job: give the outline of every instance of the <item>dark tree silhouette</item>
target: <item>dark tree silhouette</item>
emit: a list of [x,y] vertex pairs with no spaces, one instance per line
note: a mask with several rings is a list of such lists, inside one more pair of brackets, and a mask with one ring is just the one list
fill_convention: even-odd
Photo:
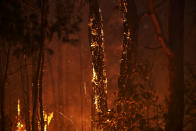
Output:
[[22,42],[23,30],[20,30],[23,28],[24,24],[24,20],[22,16],[22,12],[20,3],[19,1],[7,0],[9,1],[3,0],[1,1],[0,2],[0,19],[1,17],[0,26],[1,30],[0,31],[0,49],[1,55],[0,59],[1,63],[0,72],[0,93],[1,101],[0,99],[1,113],[1,121],[0,128],[4,131],[7,129],[5,119],[7,119],[5,116],[5,87],[6,85],[9,68],[10,60],[10,56],[12,52],[11,48],[16,45],[18,44],[16,43]]
[[[33,102],[33,106],[32,123],[32,130],[34,131],[38,130],[38,123],[37,125],[38,120],[36,120],[37,111],[38,97],[39,96],[40,107],[41,125],[41,130],[43,131],[44,129],[44,123],[43,112],[42,95],[42,76],[40,75],[43,75],[44,54],[44,48],[45,34],[45,30],[47,22],[47,17],[46,13],[47,9],[47,4],[48,0],[42,0],[40,1],[41,11],[41,18],[40,35],[39,53],[38,55],[37,64],[36,72],[33,81],[34,98]],[[38,89],[40,89],[40,94],[38,94]],[[40,78],[40,82],[39,80]]]
[[171,48],[171,50],[172,54],[168,56],[169,58],[169,98],[168,113],[168,117],[166,130],[169,131],[177,131],[175,130],[182,131],[183,129],[184,109],[184,0],[177,0],[179,1],[173,0],[169,0],[169,38],[168,43]]

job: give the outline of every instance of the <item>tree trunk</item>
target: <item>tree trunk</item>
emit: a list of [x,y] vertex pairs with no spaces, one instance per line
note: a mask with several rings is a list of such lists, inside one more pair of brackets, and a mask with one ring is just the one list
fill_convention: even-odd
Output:
[[92,68],[93,72],[92,85],[92,105],[91,109],[92,116],[91,114],[92,120],[91,127],[93,128],[90,130],[101,130],[103,129],[102,125],[105,120],[104,121],[104,116],[107,111],[107,84],[106,73],[104,67],[104,53],[103,28],[103,24],[102,20],[101,11],[99,7],[98,2],[97,0],[89,0],[89,10],[90,14],[89,19],[89,41],[91,54],[92,60]]
[[[5,85],[7,80],[7,76],[9,65],[10,49],[10,47],[8,47],[8,51],[6,53],[6,62],[4,63],[0,63],[2,65],[6,67],[0,67],[1,68],[0,71],[0,77],[1,75],[0,82],[0,96],[1,100],[0,98],[1,114],[1,123],[0,127],[2,131],[6,131],[6,127],[5,116]],[[5,55],[1,55],[3,56],[0,56],[1,60],[0,58],[0,62],[4,62],[3,57]],[[3,47],[1,51],[2,54],[4,50],[3,51]]]
[[[37,111],[38,97],[38,92],[40,73],[41,73],[40,71],[41,63],[43,55],[44,46],[45,34],[45,30],[47,19],[45,18],[47,18],[46,14],[47,8],[47,0],[41,0],[41,24],[40,33],[41,31],[40,45],[38,59],[37,63],[37,67],[33,82],[34,94],[33,108],[32,121],[32,131],[37,131],[38,129],[38,124],[38,120],[36,120]],[[43,117],[43,115],[40,116]],[[42,124],[41,128],[43,126]],[[42,117],[41,119],[43,119]],[[44,130],[43,128],[42,130]]]
[[[57,84],[58,90],[58,112],[62,112],[64,115],[65,111],[64,113],[65,108],[66,108],[64,104],[64,100],[63,96],[64,96],[63,94],[64,92],[62,84],[63,73],[62,75],[63,70],[62,65],[63,65],[62,62],[63,61],[62,56],[62,45],[58,45],[60,46],[56,48],[58,48],[58,70],[57,68],[58,76]],[[59,130],[63,130],[64,126],[64,119],[57,119],[59,120],[58,122]],[[66,114],[67,116],[67,111]]]
[[[58,122],[58,116],[57,118],[58,110],[58,106],[57,108],[58,104],[57,101],[58,103],[58,98],[56,94],[55,86],[55,82],[54,78],[53,69],[52,63],[48,55],[47,57],[47,61],[48,65],[47,63],[50,73],[49,71],[50,75],[49,74],[52,88],[51,91],[52,89],[52,94],[54,106],[54,108],[52,108],[54,112],[54,117],[52,118],[56,121],[54,121],[54,125],[59,125],[57,124]],[[57,128],[58,130],[58,127]]]
[[184,106],[184,59],[184,9],[184,0],[169,0],[169,44],[171,48],[172,54],[173,55],[169,55],[169,97],[168,114],[168,118],[166,130],[169,131],[182,131],[183,129]]
[[[64,80],[65,88],[61,90],[65,92],[65,94],[62,94],[62,99],[64,99],[63,103],[64,105],[64,109],[63,114],[64,112],[67,117],[70,117],[70,104],[73,104],[71,103],[70,103],[69,99],[70,95],[69,80],[70,80],[69,78],[70,74],[69,61],[69,55],[68,50],[69,46],[67,46],[65,50],[66,54],[65,52],[65,76]],[[70,121],[68,121],[64,119],[63,119],[66,124],[67,125],[61,125],[63,126],[61,127],[65,126],[63,127],[67,130],[70,128],[70,124],[69,123]]]
[[22,57],[22,62],[21,60],[22,65],[20,65],[25,67],[22,67],[21,72],[21,80],[22,84],[23,96],[23,101],[24,105],[23,110],[24,108],[25,126],[27,131],[30,131],[30,105],[29,101],[30,103],[30,99],[29,84],[29,80],[27,66],[26,60],[26,56],[25,55],[23,59]]
[[83,100],[84,96],[83,87],[83,64],[82,57],[83,59],[82,54],[82,43],[79,43],[80,45],[79,44],[80,48],[79,46],[80,60],[80,107],[81,121],[80,119],[81,125],[81,131],[84,131],[84,122],[83,118],[84,114],[84,104]]
[[39,85],[39,96],[40,110],[41,124],[41,131],[44,131],[44,124],[43,109],[43,104],[42,100],[43,102],[42,97],[43,83],[43,75],[44,61],[44,54],[42,55],[41,68],[40,74]]
[[33,88],[32,86],[33,90],[33,106],[32,121],[32,131],[37,131],[38,129],[38,123],[37,112],[38,114],[37,110],[38,111],[37,107],[38,103],[38,92],[39,78],[40,72],[41,60],[43,48],[43,46],[40,42],[40,49],[38,58],[36,71],[34,76],[33,79]]
[[[134,91],[133,92],[134,89],[132,76],[133,74],[136,70],[136,61],[137,39],[138,23],[138,19],[136,5],[134,0],[121,0],[120,5],[122,14],[123,34],[122,33],[123,39],[122,44],[123,50],[121,59],[120,70],[120,75],[118,79],[118,88],[119,90],[118,95],[120,102],[121,103],[117,106],[122,109],[117,112],[123,114],[125,113],[123,112],[128,112],[125,114],[129,114],[130,110],[125,110],[124,106],[129,106],[127,100],[130,100],[130,97],[133,95]],[[123,122],[121,121],[119,121],[118,126],[119,129],[131,129],[132,127],[131,123],[133,122],[128,118],[125,118],[128,116],[123,116],[125,117]],[[131,121],[129,123],[125,122],[127,121]]]
[[130,77],[135,70],[136,58],[136,54],[137,38],[138,22],[137,11],[136,6],[134,0],[121,0],[121,10],[122,14],[123,32],[123,49],[120,67],[120,75],[118,84],[119,92],[119,96],[122,97],[126,96],[127,91],[128,91],[131,85],[130,81]]

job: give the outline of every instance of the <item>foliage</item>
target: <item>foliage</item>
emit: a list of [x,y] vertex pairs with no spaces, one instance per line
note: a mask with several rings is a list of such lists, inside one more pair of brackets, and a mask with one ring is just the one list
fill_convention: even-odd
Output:
[[[22,55],[30,56],[39,50],[39,46],[41,34],[41,25],[40,14],[41,16],[40,2],[36,1],[29,1],[9,0],[7,1],[3,0],[0,4],[1,9],[0,10],[0,19],[1,17],[0,26],[1,30],[0,31],[0,38],[3,43],[7,43],[14,47],[14,55],[18,57]],[[67,43],[71,43],[75,45],[79,41],[75,34],[80,30],[79,25],[81,21],[81,17],[77,14],[79,13],[75,11],[76,5],[74,1],[64,0],[56,1],[56,8],[55,17],[53,16],[52,20],[47,17],[47,22],[45,23],[46,39],[51,40],[54,36],[55,31],[58,35],[58,38],[62,41]],[[47,49],[49,54],[53,54],[53,51],[51,49]],[[47,6],[47,15],[49,12],[49,7],[50,3]]]
[[142,131],[146,129],[153,131],[160,131],[164,130],[165,126],[165,121],[166,105],[158,103],[158,97],[155,93],[155,90],[152,84],[152,78],[151,74],[152,70],[151,66],[148,64],[141,63],[136,65],[136,70],[132,75],[132,76],[131,80],[135,82],[134,86],[131,86],[126,97],[120,97],[115,101],[114,106],[111,110],[108,110],[108,113],[104,116],[102,117],[106,118],[104,122],[102,122],[105,129],[110,130],[135,130]]
[[[1,18],[0,25],[0,29],[1,27],[0,33],[0,37],[1,41],[11,44],[14,44],[22,41],[22,37],[24,33],[24,30],[22,30],[24,27],[24,21],[25,21],[23,17],[22,16],[22,11],[20,2],[16,0],[17,1],[11,0],[9,0],[7,1],[4,0],[0,2],[0,20]],[[1,43],[4,44],[6,43]]]
[[76,7],[75,1],[65,0],[58,0],[57,2],[56,0],[55,17],[56,21],[51,25],[50,30],[51,30],[50,34],[51,36],[56,32],[59,39],[66,43],[70,43],[75,44],[78,42],[78,38],[75,38],[76,33],[80,31],[79,26],[82,20],[78,11],[80,11],[80,9],[76,10],[77,6]]
[[196,121],[196,110],[195,112],[196,106],[196,77],[195,70],[194,66],[189,65],[191,64],[186,64],[185,67],[185,72],[184,70],[185,77],[184,75],[185,83],[185,99],[184,116],[184,129],[187,130],[192,130],[189,128],[194,128],[194,124]]

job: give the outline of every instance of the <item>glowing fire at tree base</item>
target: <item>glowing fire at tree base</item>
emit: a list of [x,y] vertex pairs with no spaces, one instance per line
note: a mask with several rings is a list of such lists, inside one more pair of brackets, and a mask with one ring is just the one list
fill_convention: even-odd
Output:
[[[22,119],[21,116],[20,101],[20,99],[18,99],[17,110],[17,120],[16,131],[26,131],[26,128],[25,124],[24,124]],[[53,112],[52,112],[48,114],[44,111],[43,112],[45,125],[44,126],[44,131],[47,131],[53,117]],[[39,127],[39,130],[41,130],[39,121],[38,123]]]

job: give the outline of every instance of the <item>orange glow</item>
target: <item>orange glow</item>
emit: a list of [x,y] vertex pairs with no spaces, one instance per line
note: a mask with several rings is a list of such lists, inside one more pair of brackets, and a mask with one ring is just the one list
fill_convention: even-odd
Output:
[[18,100],[17,104],[18,102],[17,107],[17,124],[16,131],[26,131],[25,126],[22,122],[20,114],[21,110],[20,109],[20,99],[18,99]]
[[50,124],[53,117],[53,112],[48,114],[44,111],[43,112],[45,124],[44,127],[44,131],[47,131],[48,127]]
[[[18,99],[17,110],[17,122],[16,131],[26,131],[26,129],[25,125],[22,120],[21,117],[21,110],[20,99]],[[49,124],[50,126],[51,121],[53,118],[54,113],[52,112],[48,114],[44,111],[43,112],[45,125],[44,126],[44,131],[47,131],[48,129]],[[41,128],[39,123],[39,130]]]
[[20,115],[20,99],[18,99],[17,110],[18,114],[18,118]]

